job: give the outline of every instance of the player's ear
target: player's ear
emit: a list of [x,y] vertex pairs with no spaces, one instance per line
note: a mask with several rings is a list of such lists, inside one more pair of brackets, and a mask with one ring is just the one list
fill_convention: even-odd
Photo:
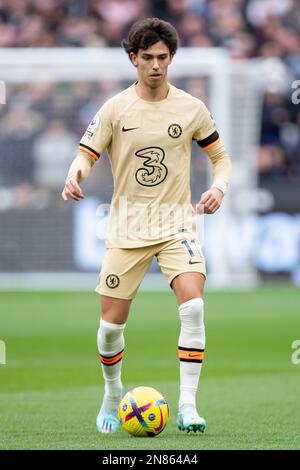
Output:
[[175,54],[170,54],[169,64],[171,64]]
[[136,68],[137,66],[137,56],[134,52],[130,52],[129,55],[129,57],[132,63]]

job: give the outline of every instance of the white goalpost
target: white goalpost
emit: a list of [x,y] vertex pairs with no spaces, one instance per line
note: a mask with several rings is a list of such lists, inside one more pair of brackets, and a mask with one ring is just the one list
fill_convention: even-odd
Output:
[[[261,115],[261,94],[250,60],[235,64],[223,49],[215,48],[181,48],[177,53],[169,70],[170,81],[195,79],[206,79],[208,86],[208,95],[206,103],[216,122],[218,130],[232,159],[233,165],[233,174],[230,188],[224,199],[222,209],[213,216],[206,216],[203,235],[204,249],[209,264],[208,287],[213,289],[236,288],[247,288],[255,285],[257,278],[251,259],[251,221],[255,215],[255,205],[250,203],[257,186],[257,178],[253,163],[254,152],[258,143]],[[71,83],[111,81],[134,81],[135,71],[123,50],[119,48],[66,48],[44,49],[17,48],[15,49],[0,49],[0,79],[6,86],[8,93],[7,103],[0,106],[10,106],[10,89],[26,84],[53,83]],[[73,271],[69,266],[56,272],[50,265],[31,270],[18,269],[17,261],[13,267],[8,263],[8,269],[1,259],[6,257],[0,253],[0,285],[0,289],[21,288],[36,289],[91,289],[96,283],[96,273],[79,267]],[[161,274],[148,274],[142,286],[145,290],[167,288],[166,282],[161,282]],[[0,214],[0,243],[4,225],[3,210]],[[14,223],[14,213],[8,214],[9,207],[4,214]],[[208,186],[211,172],[207,171],[207,184]],[[21,252],[19,262],[23,266]],[[77,255],[73,252],[74,264]],[[87,236],[96,237],[95,232]],[[1,148],[1,156],[6,150]],[[0,116],[0,135],[1,133],[1,114]],[[5,235],[5,244],[9,235]]]

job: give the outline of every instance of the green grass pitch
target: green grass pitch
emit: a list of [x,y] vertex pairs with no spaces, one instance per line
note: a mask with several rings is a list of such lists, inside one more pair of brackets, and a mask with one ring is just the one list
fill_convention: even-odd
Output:
[[6,343],[6,365],[0,365],[0,449],[171,449],[300,449],[300,366],[292,363],[292,342],[300,337],[300,291],[288,285],[272,285],[244,293],[207,293],[205,299],[205,311],[207,338],[207,349],[198,396],[198,408],[209,424],[204,435],[182,434],[175,426],[178,395],[178,376],[177,343],[179,324],[176,302],[172,293],[139,293],[133,304],[126,330],[126,346],[123,367],[123,379],[126,390],[139,385],[147,385],[159,389],[169,401],[171,414],[169,424],[161,434],[154,438],[135,438],[122,431],[114,435],[101,435],[96,432],[95,420],[101,401],[103,386],[95,338],[99,319],[98,295],[92,293],[41,293],[25,292],[0,294],[0,339]]

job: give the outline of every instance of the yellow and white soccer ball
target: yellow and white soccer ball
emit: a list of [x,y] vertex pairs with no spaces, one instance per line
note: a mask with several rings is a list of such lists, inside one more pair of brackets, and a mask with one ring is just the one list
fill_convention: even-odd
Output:
[[160,392],[155,389],[150,387],[141,386],[133,389],[126,393],[120,402],[118,412],[120,424],[127,432],[136,437],[153,437],[162,432],[169,420],[169,407],[167,402]]

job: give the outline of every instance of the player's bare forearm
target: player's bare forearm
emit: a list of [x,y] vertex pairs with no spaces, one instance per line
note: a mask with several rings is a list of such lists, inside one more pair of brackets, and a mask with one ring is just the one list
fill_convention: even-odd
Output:
[[202,194],[199,202],[196,207],[197,212],[199,213],[212,214],[214,213],[220,208],[224,194],[223,193],[219,188],[215,187],[211,187],[211,188]]

